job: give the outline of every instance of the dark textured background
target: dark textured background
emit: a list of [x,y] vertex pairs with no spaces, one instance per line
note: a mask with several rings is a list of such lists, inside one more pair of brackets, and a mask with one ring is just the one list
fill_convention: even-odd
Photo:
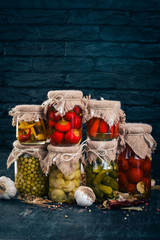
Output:
[[[53,1],[47,0],[29,0],[25,1],[19,0],[0,0],[0,90],[1,94],[0,103],[0,143],[1,151],[5,151],[5,161],[2,161],[0,175],[6,174],[6,163],[7,155],[12,147],[12,143],[15,139],[15,130],[11,125],[11,117],[8,116],[8,110],[18,104],[40,104],[46,99],[48,90],[65,89],[79,89],[83,91],[85,95],[91,94],[94,98],[104,97],[106,99],[121,100],[123,110],[127,113],[127,122],[142,122],[151,124],[153,127],[153,136],[160,145],[160,68],[160,0],[143,0],[139,1],[123,0],[91,0],[72,0],[68,1],[62,0]],[[153,177],[160,177],[159,169],[160,169],[159,153],[158,147],[153,160]]]

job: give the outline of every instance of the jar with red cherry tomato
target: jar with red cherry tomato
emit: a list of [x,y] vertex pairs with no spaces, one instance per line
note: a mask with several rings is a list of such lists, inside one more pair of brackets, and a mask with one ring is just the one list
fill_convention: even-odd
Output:
[[99,141],[112,140],[117,138],[119,134],[119,127],[122,115],[124,116],[123,112],[120,108],[120,102],[118,101],[111,101],[105,100],[101,99],[103,100],[89,100],[87,106],[87,112],[85,118],[87,122],[87,136],[92,140]]
[[151,155],[154,150],[156,146],[156,142],[150,134],[152,130],[151,126],[147,124],[141,124],[127,123],[120,126],[120,133],[118,141],[119,141],[119,150],[118,148],[119,155],[117,159],[118,165],[118,179],[119,191],[128,193],[139,199],[146,199],[150,197],[151,189],[151,165],[152,159]]
[[48,94],[48,100],[43,104],[47,118],[48,126],[48,135],[51,144],[56,145],[62,146],[69,145],[73,145],[80,144],[82,137],[82,114],[83,106],[82,99],[83,93],[80,91],[50,91]]

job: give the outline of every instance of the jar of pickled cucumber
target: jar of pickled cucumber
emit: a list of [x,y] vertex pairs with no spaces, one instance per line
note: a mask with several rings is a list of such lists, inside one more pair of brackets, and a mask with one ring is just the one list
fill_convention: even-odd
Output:
[[154,150],[156,146],[156,142],[155,141],[150,134],[152,130],[151,126],[147,124],[141,124],[127,123],[120,126],[120,133],[118,141],[119,142],[118,147],[119,156],[118,157],[118,161],[119,173],[118,171],[119,178],[118,183],[119,187],[119,191],[128,193],[139,199],[146,199],[150,197],[151,189],[151,165],[152,159],[151,155]]
[[48,190],[48,178],[42,171],[41,166],[42,162],[45,157],[47,153],[46,150],[47,146],[45,144],[43,145],[28,146],[20,144],[17,140],[13,144],[14,148],[11,153],[7,161],[7,167],[11,167],[10,166],[14,161],[15,177],[15,183],[18,193],[22,195],[35,196],[40,197],[47,196]]
[[46,114],[48,126],[48,133],[51,144],[56,145],[62,146],[69,145],[73,145],[80,144],[82,137],[82,115],[83,105],[82,101],[83,93],[80,91],[50,91],[48,94],[48,100],[43,103],[44,109],[45,114]]
[[47,137],[46,126],[45,115],[44,115],[42,106],[36,105],[18,105],[9,112],[9,114],[14,117],[13,118],[12,125],[17,127],[16,128],[16,136],[20,143],[23,144],[44,144],[46,141]]
[[91,140],[100,141],[110,140],[115,139],[118,137],[119,133],[119,125],[121,120],[125,121],[125,116],[124,112],[120,109],[120,105],[121,106],[119,101],[110,101],[102,99],[100,100],[88,100],[87,105],[87,110],[84,116],[85,119],[87,123],[87,135]]
[[117,164],[116,159],[117,141],[115,140],[106,142],[104,141],[94,141],[88,140],[87,145],[85,150],[86,152],[87,157],[85,165],[86,179],[86,185],[91,188],[94,192],[96,196],[96,198],[98,202],[102,202],[109,198],[114,198],[114,191],[118,191],[118,168]]
[[51,200],[55,202],[65,202],[69,203],[74,202],[74,194],[77,189],[80,185],[81,173],[80,164],[80,160],[82,157],[82,149],[81,145],[78,145],[70,147],[64,147],[54,146],[50,144],[49,146],[48,144],[48,154],[44,160],[42,168],[46,175],[47,174],[49,173],[49,190],[48,195]]

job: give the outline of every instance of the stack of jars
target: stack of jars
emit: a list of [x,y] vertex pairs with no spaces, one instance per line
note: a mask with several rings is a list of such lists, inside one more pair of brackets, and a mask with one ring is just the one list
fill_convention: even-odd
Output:
[[117,137],[119,136],[120,122],[125,116],[120,107],[120,102],[116,101],[108,101],[103,99],[101,100],[88,100],[86,113],[84,117],[87,122],[87,135],[89,139],[87,142],[86,153],[87,157],[85,171],[86,169],[86,182],[87,186],[91,187],[95,194],[98,201],[101,202],[109,198],[114,198],[114,191],[118,191],[118,168],[116,159],[117,145]]
[[16,126],[16,136],[18,140],[13,143],[13,149],[7,161],[7,168],[14,162],[15,174],[15,183],[18,193],[22,195],[26,195],[37,196],[41,197],[46,195],[48,191],[48,178],[42,171],[41,164],[47,153],[47,146],[46,141],[47,137],[46,126],[46,122],[42,107],[38,105],[18,105],[8,113],[13,117],[12,124],[14,126]]
[[16,134],[17,140],[13,145],[14,147],[8,159],[7,164],[8,168],[14,161],[15,169],[15,183],[19,194],[35,196],[44,196],[48,194],[49,198],[55,202],[70,202],[74,201],[74,193],[80,185],[81,173],[82,148],[81,142],[82,138],[82,120],[87,123],[87,140],[85,144],[86,160],[83,161],[86,175],[86,185],[94,190],[98,203],[110,198],[115,198],[117,191],[126,192],[137,198],[147,198],[150,196],[151,182],[151,155],[156,147],[156,143],[151,135],[152,127],[146,124],[133,124],[125,123],[125,114],[121,109],[121,105],[119,101],[96,100],[84,99],[82,91],[49,91],[48,98],[41,106],[37,105],[19,105],[12,109],[9,113],[13,118],[12,125],[16,127]]
[[82,118],[83,104],[82,100],[83,94],[81,91],[50,91],[48,94],[48,100],[43,103],[44,108],[44,112],[47,118],[48,128],[48,134],[50,141],[48,148],[48,154],[44,160],[42,168],[46,175],[49,173],[49,190],[48,194],[49,198],[55,202],[70,202],[74,201],[74,194],[77,189],[80,185],[81,172],[80,169],[80,160],[82,157],[82,149],[80,143],[82,139]]
[[[14,146],[13,150],[10,155],[7,162],[9,168],[13,161],[15,164],[15,182],[18,192],[23,195],[39,196],[43,196],[48,193],[50,199],[56,202],[67,201],[65,202],[70,202],[74,200],[74,193],[80,184],[80,178],[81,174],[80,169],[80,158],[82,157],[82,153],[80,144],[82,137],[82,115],[83,105],[82,101],[83,93],[80,91],[50,91],[48,94],[48,100],[43,103],[42,106],[30,105],[23,105],[17,106],[8,113],[13,117],[12,125],[16,127],[16,134],[18,141],[14,142],[13,146]],[[45,142],[50,142],[50,145]],[[46,176],[49,172],[49,177]],[[47,141],[48,137],[50,141]]]

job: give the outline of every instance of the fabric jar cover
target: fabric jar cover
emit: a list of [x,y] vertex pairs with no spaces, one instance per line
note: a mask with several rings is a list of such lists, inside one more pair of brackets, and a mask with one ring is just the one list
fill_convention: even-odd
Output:
[[[95,163],[97,158],[100,158],[101,160],[106,162],[109,163],[112,161],[114,161],[116,159],[117,147],[117,140],[109,141],[92,141],[89,139],[87,139],[87,142],[85,150],[87,157],[87,161],[91,164],[92,162]],[[88,163],[85,160],[84,164]]]
[[20,156],[24,154],[28,154],[35,157],[39,159],[41,167],[42,167],[44,158],[46,157],[47,153],[47,145],[49,144],[29,145],[24,145],[20,144],[18,140],[16,140],[15,142],[14,140],[13,147],[14,147],[7,160],[7,168],[9,168],[13,162],[17,161],[17,160]]
[[121,109],[121,103],[118,101],[114,101],[104,100],[102,97],[101,100],[95,100],[87,99],[86,97],[85,104],[85,109],[84,113],[83,122],[89,121],[90,119],[94,117],[97,118],[102,118],[110,127],[119,122],[124,123],[125,121],[125,114]]
[[150,158],[152,153],[155,149],[157,145],[156,141],[154,139],[151,135],[150,133],[152,132],[152,126],[148,125],[149,124],[133,123],[126,123],[120,125],[120,133],[118,139],[118,147],[117,152],[120,154],[126,148],[126,144],[128,144],[137,156],[138,156],[143,159],[145,159],[146,156]]
[[49,144],[47,148],[48,149],[48,153],[42,164],[42,171],[47,175],[49,171],[50,168],[53,164],[56,165],[59,170],[66,176],[73,173],[75,170],[76,164],[79,160],[83,158],[82,151],[82,147],[81,145],[77,145],[68,147],[60,147]]
[[9,115],[13,117],[12,121],[12,125],[15,126],[16,126],[17,122],[17,118],[19,122],[23,121],[27,122],[34,121],[40,119],[44,120],[45,118],[45,116],[43,112],[44,111],[42,106],[40,105],[18,105],[14,108],[13,108],[9,111]]
[[42,103],[42,105],[44,108],[44,113],[46,116],[49,107],[53,107],[59,112],[61,116],[63,116],[69,111],[73,110],[73,109],[76,105],[80,106],[83,111],[84,105],[84,104],[82,100],[83,94],[81,91],[69,90],[61,90],[59,91],[49,91],[48,94],[48,100]]

